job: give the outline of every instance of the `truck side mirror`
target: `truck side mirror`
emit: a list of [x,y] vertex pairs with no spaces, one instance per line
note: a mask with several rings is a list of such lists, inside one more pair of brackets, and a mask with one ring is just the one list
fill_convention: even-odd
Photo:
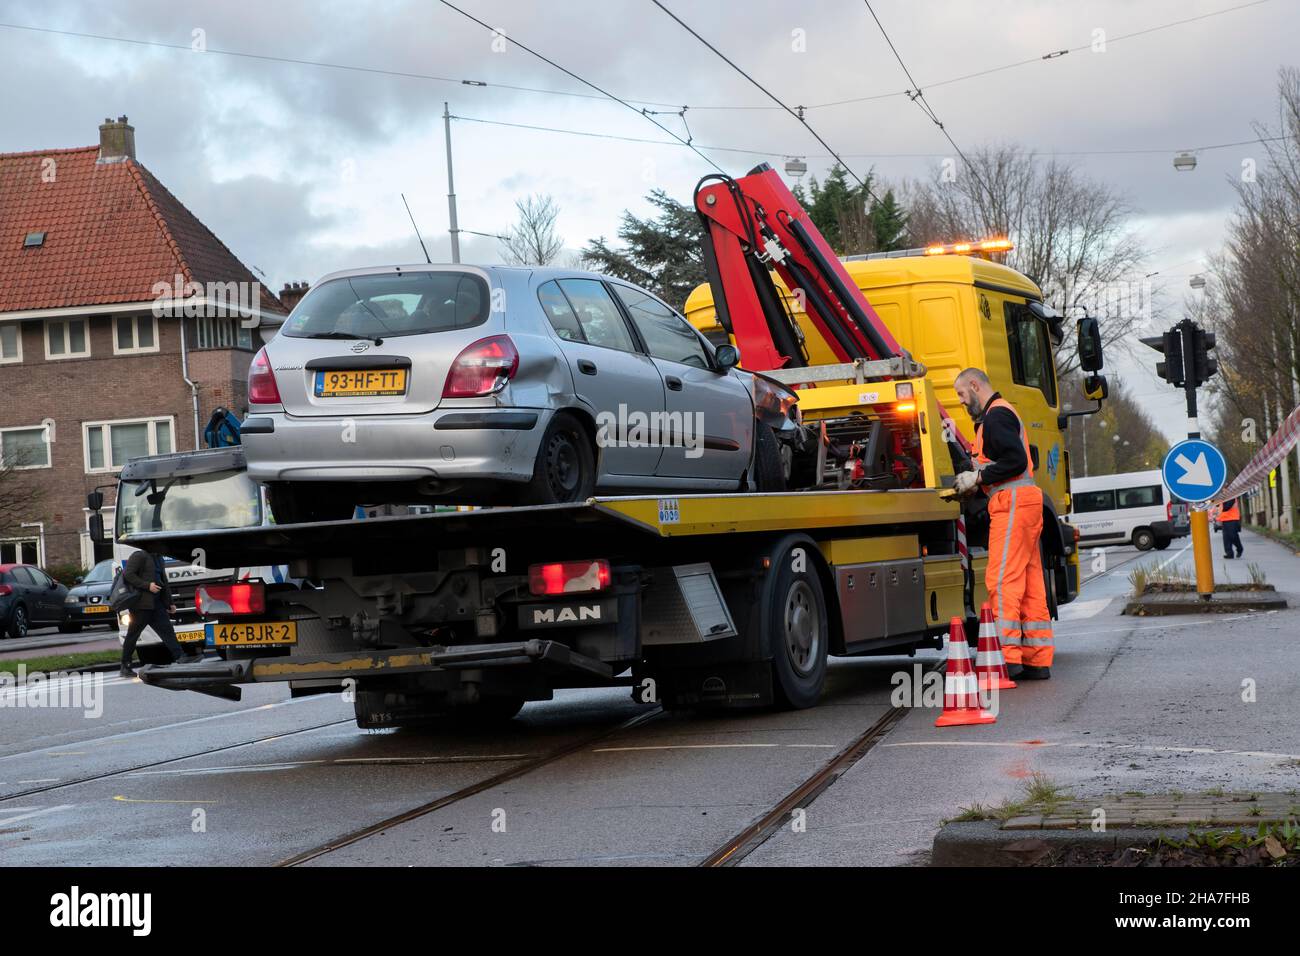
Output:
[[87,508],[90,512],[95,513],[101,511],[103,506],[103,493],[99,491],[92,491],[86,495]]
[[104,520],[102,514],[97,511],[90,515],[88,522],[89,535],[94,543],[101,544],[106,544],[108,543],[105,533]]
[[715,361],[721,370],[728,370],[738,365],[740,360],[739,352],[733,344],[725,344],[717,347],[714,354]]
[[1095,401],[1100,401],[1105,400],[1108,396],[1108,384],[1106,376],[1102,375],[1090,375],[1085,378],[1083,386],[1085,396],[1089,399]]
[[1086,317],[1078,320],[1076,328],[1080,367],[1087,372],[1098,372],[1103,366],[1103,349],[1099,323],[1096,318]]

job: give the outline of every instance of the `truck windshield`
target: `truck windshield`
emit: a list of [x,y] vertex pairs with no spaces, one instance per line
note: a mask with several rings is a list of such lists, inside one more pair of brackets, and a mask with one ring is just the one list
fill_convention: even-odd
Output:
[[487,319],[489,300],[487,284],[476,275],[451,271],[417,272],[365,275],[333,280],[319,285],[305,296],[282,327],[280,335],[296,338],[378,338],[463,329],[482,324]]
[[175,477],[161,477],[120,483],[117,496],[115,533],[118,538],[135,533],[161,531],[176,532],[251,527],[261,525],[262,513],[259,486],[242,471]]

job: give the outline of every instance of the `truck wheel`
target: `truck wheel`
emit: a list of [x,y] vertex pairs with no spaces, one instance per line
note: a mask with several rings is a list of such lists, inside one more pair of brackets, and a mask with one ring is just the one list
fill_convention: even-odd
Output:
[[1044,577],[1044,587],[1045,599],[1048,609],[1049,621],[1057,618],[1058,607],[1056,589],[1056,575],[1049,563],[1045,545],[1040,538],[1039,546],[1040,554],[1040,561]]
[[1139,551],[1147,551],[1152,549],[1155,545],[1155,536],[1151,529],[1147,528],[1139,528],[1134,531],[1132,537],[1132,543]]
[[538,451],[532,479],[520,495],[520,503],[531,504],[569,503],[583,501],[592,496],[595,488],[595,455],[585,430],[573,415],[560,411],[552,417],[543,435]]
[[822,587],[815,569],[795,571],[788,550],[783,558],[765,615],[770,647],[773,657],[774,682],[777,702],[784,707],[800,710],[818,704],[825,681],[829,638],[828,619]]
[[786,492],[786,483],[779,442],[773,429],[769,426],[755,421],[754,432],[754,483],[759,493]]

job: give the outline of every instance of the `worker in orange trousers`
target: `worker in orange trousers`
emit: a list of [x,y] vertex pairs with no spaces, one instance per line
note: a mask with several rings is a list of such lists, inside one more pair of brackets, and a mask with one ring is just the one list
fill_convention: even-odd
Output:
[[1014,407],[993,389],[984,370],[967,367],[955,380],[956,393],[976,423],[973,469],[957,475],[955,485],[959,494],[970,495],[978,488],[988,494],[990,523],[986,585],[996,619],[1009,676],[1014,680],[1049,679],[1054,650],[1054,635],[1046,593],[1040,546],[1044,512],[1042,491],[1034,482],[1030,447],[1024,425]]

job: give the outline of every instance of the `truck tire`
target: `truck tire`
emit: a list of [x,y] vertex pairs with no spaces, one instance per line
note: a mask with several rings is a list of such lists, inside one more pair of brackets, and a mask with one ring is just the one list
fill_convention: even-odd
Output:
[[526,485],[519,498],[520,504],[550,504],[579,502],[593,496],[595,488],[595,454],[586,431],[574,416],[566,412],[559,412],[552,416],[545,430],[538,451],[532,480]]
[[815,568],[810,565],[796,572],[788,549],[778,563],[779,568],[764,615],[764,623],[773,660],[774,691],[777,705],[791,709],[802,709],[815,706],[819,701],[826,678],[829,631],[827,611],[821,583]]
[[1156,540],[1154,533],[1150,528],[1144,528],[1135,529],[1132,535],[1132,543],[1139,551],[1149,551],[1155,546]]

